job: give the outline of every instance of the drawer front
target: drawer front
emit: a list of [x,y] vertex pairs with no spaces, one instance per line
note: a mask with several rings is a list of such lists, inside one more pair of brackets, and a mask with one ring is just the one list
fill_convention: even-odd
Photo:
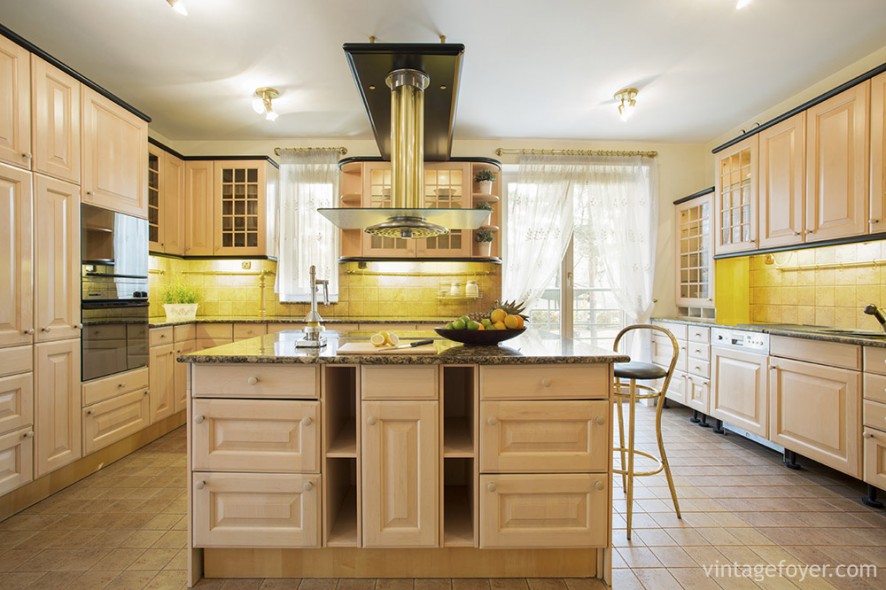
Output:
[[862,360],[861,356],[862,346],[846,344],[772,335],[770,339],[770,355],[838,367],[854,370],[861,370]]
[[0,495],[5,494],[33,481],[33,461],[34,433],[32,428],[29,427],[0,436]]
[[[672,360],[673,350],[673,346],[670,340],[663,335],[653,334],[652,345],[652,358],[653,362],[667,368]],[[688,355],[688,346],[686,341],[678,341],[678,358],[674,369],[686,372]]]
[[268,400],[257,403],[251,400],[219,400],[197,399],[193,401],[192,428],[193,470],[256,472],[320,472],[320,451],[319,402]]
[[886,348],[868,347],[863,347],[864,365],[864,371],[870,373],[875,373],[881,375],[886,375]]
[[137,391],[118,396],[112,399],[100,402],[82,410],[83,414],[83,442],[84,456],[125,438],[147,427],[150,423],[150,399],[147,391]]
[[149,369],[146,367],[113,375],[82,384],[82,403],[84,407],[127,393],[148,388],[149,384]]
[[606,471],[610,452],[610,403],[605,400],[592,401],[482,401],[480,408],[480,472],[565,472]]
[[687,338],[688,342],[693,343],[709,344],[711,332],[709,327],[695,326],[690,326],[688,329],[688,336]]
[[196,326],[192,323],[184,324],[173,326],[174,338],[174,342],[181,342],[196,339]]
[[126,340],[126,326],[121,324],[100,324],[98,325],[88,325],[83,327],[83,338],[91,341],[110,340]]
[[704,361],[706,362],[710,360],[710,346],[706,344],[689,342],[687,345],[688,361],[691,364],[695,360]]
[[363,399],[437,399],[438,368],[432,364],[422,366],[361,366],[361,390]]
[[481,399],[489,400],[498,399],[504,400],[537,399],[609,399],[612,383],[612,379],[608,365],[544,365],[522,366],[506,365],[508,366],[479,366],[479,387]]
[[20,373],[31,372],[33,369],[33,348],[31,345],[8,348],[0,350],[0,377]]
[[[685,374],[679,371],[675,371],[669,384],[666,394],[666,398],[681,404],[686,405],[687,379]],[[661,387],[663,384],[663,380],[658,380],[656,387]]]
[[281,548],[320,547],[320,476],[295,474],[195,473],[193,477],[193,515],[192,530],[195,547],[272,547]]
[[863,405],[863,422],[865,426],[881,430],[886,432],[886,404],[868,400],[864,400]]
[[233,328],[231,323],[201,323],[195,325],[195,338],[228,342],[232,341],[233,335]]
[[149,329],[149,343],[151,347],[169,344],[173,343],[174,339],[174,329],[172,326]]
[[506,475],[480,475],[480,548],[602,547],[609,545],[609,482],[606,473],[593,474]]
[[267,324],[261,323],[239,323],[233,325],[233,337],[234,341],[237,341],[267,334]]
[[710,378],[710,362],[690,358],[688,361],[687,373],[704,378]]
[[863,478],[866,483],[873,485],[881,489],[886,489],[886,432],[870,429],[866,429],[864,435],[864,455]]
[[258,398],[319,398],[319,365],[276,365],[270,364],[234,365],[198,364],[193,366],[193,396],[198,397]]
[[877,401],[882,403],[886,403],[886,376],[866,373],[863,376],[863,398]]
[[26,373],[8,377],[0,378],[0,435],[34,424],[34,406],[33,373]]
[[657,320],[652,322],[652,323],[666,329],[672,333],[675,338],[685,340],[687,339],[688,328],[687,324]]
[[710,380],[689,375],[686,378],[686,405],[691,408],[705,414],[710,414]]

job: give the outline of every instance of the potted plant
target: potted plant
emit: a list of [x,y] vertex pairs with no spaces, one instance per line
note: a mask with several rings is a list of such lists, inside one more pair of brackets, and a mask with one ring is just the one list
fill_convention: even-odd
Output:
[[484,169],[478,171],[475,175],[474,179],[478,186],[479,192],[482,194],[492,194],[492,184],[496,177],[492,170]]
[[474,255],[479,256],[484,256],[489,257],[491,254],[491,246],[494,234],[491,230],[485,229],[479,229],[474,232]]
[[490,225],[493,207],[490,203],[486,202],[481,202],[476,204],[474,208],[478,210],[484,210],[489,212],[489,214],[485,220],[482,225]]
[[195,319],[198,306],[198,291],[196,287],[176,282],[165,286],[161,292],[161,297],[167,321],[192,321]]

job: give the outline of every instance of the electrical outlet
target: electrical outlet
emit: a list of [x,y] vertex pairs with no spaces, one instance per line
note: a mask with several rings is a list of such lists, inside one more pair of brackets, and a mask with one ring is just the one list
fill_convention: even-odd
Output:
[[241,269],[246,270],[252,269],[251,268],[251,261],[242,261],[241,264]]

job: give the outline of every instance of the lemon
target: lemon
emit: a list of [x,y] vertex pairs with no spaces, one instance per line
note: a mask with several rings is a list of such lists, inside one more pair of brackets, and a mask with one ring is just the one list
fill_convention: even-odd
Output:
[[386,343],[386,337],[384,333],[376,333],[370,336],[370,341],[373,345],[377,347],[383,347]]
[[386,343],[392,346],[397,346],[400,341],[399,337],[395,333],[391,332],[386,334]]

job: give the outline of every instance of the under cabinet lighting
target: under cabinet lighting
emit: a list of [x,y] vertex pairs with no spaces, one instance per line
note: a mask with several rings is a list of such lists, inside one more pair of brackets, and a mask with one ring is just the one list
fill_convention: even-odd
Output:
[[270,121],[276,121],[279,116],[273,109],[272,100],[280,96],[280,92],[274,88],[266,87],[262,87],[255,90],[252,104],[253,110],[258,114],[264,114],[266,119]]
[[189,15],[183,1],[181,0],[167,0],[167,2],[170,6],[174,10],[178,13],[184,16]]
[[636,97],[639,91],[635,88],[627,88],[619,91],[614,95],[615,100],[618,101],[618,109],[619,115],[622,121],[627,121],[633,113],[636,106]]

